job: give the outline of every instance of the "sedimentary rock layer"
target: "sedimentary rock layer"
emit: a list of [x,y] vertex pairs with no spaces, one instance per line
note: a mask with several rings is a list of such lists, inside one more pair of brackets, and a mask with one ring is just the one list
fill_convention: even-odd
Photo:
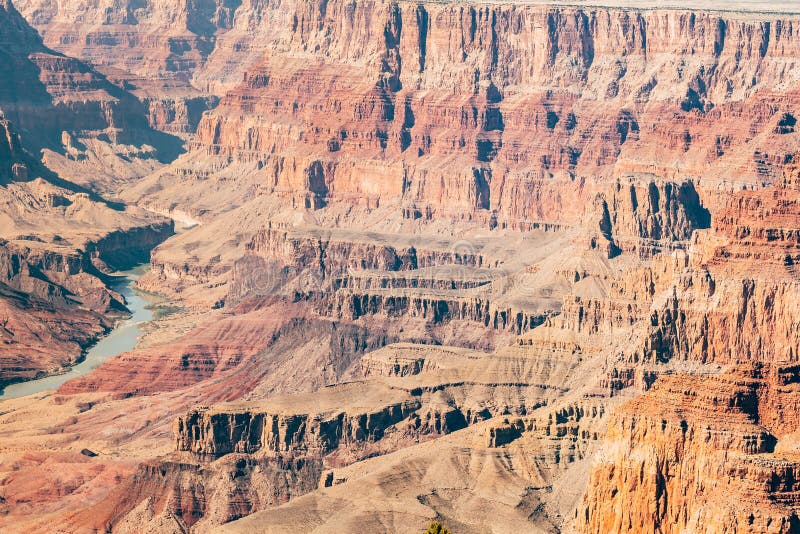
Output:
[[692,250],[692,261],[661,297],[654,300],[643,351],[633,353],[633,360],[664,364],[681,359],[732,366],[725,373],[706,367],[716,374],[661,376],[645,396],[625,404],[611,420],[605,448],[595,461],[583,509],[578,513],[578,523],[585,532],[640,530],[655,526],[666,533],[700,529],[711,532],[793,532],[800,528],[797,485],[798,455],[796,424],[798,414],[797,383],[797,281],[794,271],[798,248],[797,182],[800,169],[792,163],[778,186],[758,191],[740,191],[714,219],[713,229],[699,234]]
[[[622,174],[651,174],[681,182],[687,177],[703,177],[703,191],[730,188],[732,183],[774,182],[796,143],[794,116],[798,93],[792,67],[799,49],[793,16],[691,13],[679,10],[636,11],[566,7],[385,2],[363,1],[353,5],[337,2],[284,4],[278,9],[292,14],[282,45],[271,50],[198,126],[193,158],[238,162],[257,171],[270,191],[287,196],[299,206],[318,207],[342,200],[375,208],[395,201],[409,218],[442,215],[524,229],[537,221],[575,221],[604,187]],[[670,229],[647,223],[652,238]],[[648,201],[644,190],[631,200],[639,205]],[[192,172],[188,161],[175,170]],[[651,191],[649,203],[660,204]]]
[[[160,1],[93,3],[80,21],[73,20],[79,1],[24,0],[24,11],[44,33],[46,43],[95,62],[106,80],[81,63],[46,51],[26,29],[27,58],[39,74],[20,85],[92,126],[88,135],[60,134],[56,141],[71,162],[90,158],[90,141],[152,126],[185,134],[198,127],[187,154],[123,192],[124,198],[202,223],[157,250],[144,287],[166,293],[179,311],[152,324],[142,345],[49,395],[0,416],[18,432],[27,413],[59,409],[65,416],[25,443],[45,456],[55,446],[92,459],[66,470],[61,488],[83,488],[89,471],[125,472],[126,480],[102,481],[85,502],[71,489],[26,500],[25,485],[45,463],[21,451],[0,447],[12,504],[0,503],[0,522],[120,531],[319,528],[337,531],[421,530],[435,517],[464,532],[582,529],[586,531],[797,530],[796,436],[786,426],[797,422],[798,239],[797,170],[780,171],[798,145],[798,15],[463,2],[317,1],[168,3]],[[0,132],[0,176],[21,204],[65,213],[104,211],[90,195],[27,180],[33,169],[7,121]],[[92,266],[112,265],[125,244],[116,226],[90,240],[83,257],[57,257],[32,245],[26,254],[55,272],[92,258]],[[41,285],[28,276],[29,293],[62,297],[55,285]],[[38,499],[47,502],[46,511],[23,517]],[[37,229],[36,236],[51,248],[57,237]],[[142,100],[134,114],[127,105],[130,91]],[[15,229],[14,244],[37,241]],[[12,107],[25,134],[27,116]]]
[[186,136],[194,131],[203,112],[215,105],[227,86],[240,81],[243,70],[264,52],[266,48],[288,23],[288,13],[279,13],[280,3],[223,0],[182,3],[159,1],[102,2],[89,4],[76,1],[56,2],[49,0],[19,0],[16,5],[32,25],[39,30],[48,47],[91,64],[117,85],[132,92],[144,103],[149,124],[160,130]]
[[[759,367],[714,377],[682,376],[664,377],[644,396],[623,406],[612,418],[604,449],[589,479],[587,500],[578,520],[585,532],[641,531],[655,528],[667,533],[702,530],[710,532],[795,532],[800,526],[797,474],[798,464],[796,437],[787,426],[797,417],[796,372]],[[781,398],[778,404],[770,399]]]

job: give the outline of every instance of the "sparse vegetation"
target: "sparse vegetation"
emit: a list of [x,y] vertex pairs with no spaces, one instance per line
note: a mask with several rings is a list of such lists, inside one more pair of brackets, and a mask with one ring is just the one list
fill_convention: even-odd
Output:
[[452,534],[451,530],[438,521],[432,521],[425,534]]
[[152,311],[154,320],[157,320],[181,313],[186,309],[180,306],[166,305],[153,305],[148,307]]

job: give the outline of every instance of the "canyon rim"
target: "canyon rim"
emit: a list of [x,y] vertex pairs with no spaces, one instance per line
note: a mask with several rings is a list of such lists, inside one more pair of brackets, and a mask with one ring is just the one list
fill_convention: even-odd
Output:
[[786,1],[524,0],[0,0],[0,389],[0,533],[425,532],[435,522],[455,533],[800,533],[800,23],[800,4]]

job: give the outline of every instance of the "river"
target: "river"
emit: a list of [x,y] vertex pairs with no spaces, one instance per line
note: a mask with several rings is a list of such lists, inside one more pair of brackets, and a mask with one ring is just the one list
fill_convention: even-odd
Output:
[[151,303],[146,296],[134,289],[135,283],[149,268],[149,264],[142,264],[130,270],[117,272],[109,286],[125,297],[127,307],[132,313],[131,317],[118,323],[111,332],[86,351],[85,358],[66,373],[14,384],[7,386],[0,396],[0,400],[15,398],[57,388],[67,381],[87,374],[112,357],[133,349],[142,333],[141,325],[153,319],[152,312],[146,307]]

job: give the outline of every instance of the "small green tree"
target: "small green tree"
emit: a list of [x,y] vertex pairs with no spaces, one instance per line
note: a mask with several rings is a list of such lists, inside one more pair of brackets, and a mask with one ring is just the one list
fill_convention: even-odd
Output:
[[452,532],[445,526],[441,523],[437,521],[432,521],[428,529],[425,534],[452,534]]

